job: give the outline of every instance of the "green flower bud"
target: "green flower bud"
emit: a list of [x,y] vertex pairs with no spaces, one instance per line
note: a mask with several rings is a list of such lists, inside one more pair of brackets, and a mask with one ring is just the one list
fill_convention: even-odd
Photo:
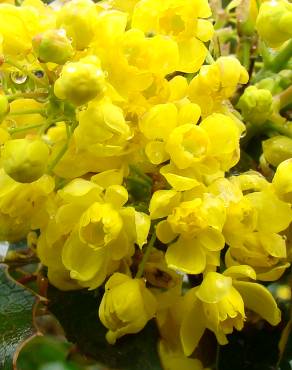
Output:
[[257,19],[256,26],[258,32],[261,37],[269,46],[273,47],[277,47],[292,37],[292,4],[285,0],[270,0],[272,1],[262,2]]
[[100,63],[98,58],[93,56],[86,57],[77,62],[68,63],[63,68],[61,75],[54,84],[54,94],[60,99],[65,99],[77,106],[84,104],[98,96],[103,96],[105,88],[105,82],[104,75],[100,67]]
[[259,89],[255,86],[251,86],[245,89],[244,93],[239,100],[237,107],[241,110],[242,115],[244,119],[252,123],[258,124],[262,123],[268,119],[272,112],[272,104],[273,100],[272,95],[270,91],[265,89]]
[[286,160],[287,159],[292,158],[292,139],[288,137],[279,135],[280,136],[275,136],[267,140],[266,140],[262,143],[264,156],[267,161],[268,162],[272,165],[276,167],[282,162]]
[[66,31],[61,29],[62,30],[48,30],[43,33],[38,35],[33,38],[32,44],[35,51],[38,57],[41,62],[52,62],[58,64],[63,64],[67,62],[72,56],[74,52],[73,48],[70,41],[66,36]]
[[6,95],[0,95],[0,123],[2,120],[9,111],[9,103],[7,98]]
[[288,69],[286,69],[281,71],[280,71],[278,75],[280,80],[280,85],[282,89],[286,89],[290,86],[292,85],[292,70]]
[[5,143],[2,150],[2,154],[1,158],[3,167],[6,173],[17,182],[28,183],[35,181],[41,177],[45,172],[47,165],[49,154],[49,150],[47,145],[39,139],[29,139],[25,138],[21,139],[10,140]]
[[270,91],[272,95],[274,95],[281,92],[282,90],[280,86],[279,87],[280,81],[279,75],[273,75],[273,76],[265,78],[259,81],[255,86],[260,89],[265,89]]

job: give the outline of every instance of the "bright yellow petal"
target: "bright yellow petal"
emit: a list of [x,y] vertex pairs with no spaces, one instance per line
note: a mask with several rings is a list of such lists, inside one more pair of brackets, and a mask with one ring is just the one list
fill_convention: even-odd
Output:
[[193,73],[198,71],[202,65],[205,59],[207,54],[207,50],[203,43],[199,40],[195,38],[187,39],[179,41],[178,43],[180,59],[178,69],[178,71],[189,73]]
[[283,274],[288,267],[290,267],[290,263],[285,263],[278,266],[272,268],[265,272],[258,272],[257,275],[257,279],[261,281],[275,281],[279,279]]
[[182,239],[184,238],[180,237],[177,242],[170,245],[167,250],[165,256],[166,261],[169,267],[186,273],[193,274],[198,274],[204,271],[206,264],[206,256],[199,244],[194,240]]
[[165,146],[164,142],[160,141],[151,141],[146,145],[145,150],[145,152],[147,156],[151,163],[157,165],[162,163],[169,159],[169,155],[168,154],[165,150]]
[[196,294],[198,298],[202,301],[206,303],[213,304],[218,302],[230,293],[232,286],[232,279],[216,272],[210,272],[206,274]]
[[242,265],[238,266],[233,266],[226,269],[223,273],[224,276],[228,276],[233,278],[234,279],[249,278],[255,280],[257,277],[255,272],[253,268],[247,265]]
[[199,300],[195,300],[192,307],[186,314],[183,319],[180,331],[180,336],[183,349],[186,356],[190,356],[197,346],[206,328],[205,323],[205,319],[201,302]]
[[280,322],[281,318],[281,312],[278,307],[272,295],[268,290],[268,289],[261,285],[253,282],[234,281],[234,287],[238,290],[242,297],[244,301],[245,307],[257,313],[264,319],[272,325],[276,325]]
[[164,220],[157,225],[156,230],[156,234],[158,238],[162,243],[167,244],[174,240],[174,239],[177,235],[178,234],[174,233],[168,221]]
[[214,29],[212,24],[210,21],[202,19],[198,19],[196,35],[198,38],[204,42],[206,42],[210,40],[213,36],[214,32]]
[[150,202],[149,209],[151,219],[157,219],[165,217],[169,215],[176,206],[178,206],[179,202],[180,202],[181,194],[174,190],[157,190],[153,195]]
[[123,206],[128,200],[128,194],[127,189],[120,185],[111,185],[106,189],[105,196],[105,201],[112,204],[114,207],[119,208]]
[[150,225],[151,221],[149,215],[146,214],[142,212],[137,212],[136,210],[135,215],[136,237],[136,242],[140,248],[147,242],[148,232],[149,234]]
[[225,240],[221,232],[211,227],[209,227],[201,232],[198,237],[200,242],[205,249],[212,251],[217,251],[222,250],[225,244]]

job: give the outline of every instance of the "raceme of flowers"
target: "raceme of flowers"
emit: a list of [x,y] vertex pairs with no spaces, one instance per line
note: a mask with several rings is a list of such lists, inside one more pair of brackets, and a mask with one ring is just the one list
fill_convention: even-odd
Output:
[[[280,322],[280,312],[270,291],[260,283],[278,280],[291,263],[292,181],[292,160],[277,151],[277,145],[292,148],[291,139],[281,135],[272,137],[263,143],[263,160],[278,169],[270,180],[253,170],[232,176],[229,171],[240,159],[240,141],[246,130],[242,117],[259,125],[270,115],[272,96],[269,90],[253,86],[247,87],[238,104],[241,117],[228,101],[249,79],[248,72],[234,56],[222,56],[210,61],[208,46],[214,32],[208,0],[106,0],[95,3],[90,0],[71,0],[62,5],[47,6],[39,0],[24,0],[20,7],[5,3],[0,4],[0,50],[1,54],[0,137],[1,147],[0,194],[0,238],[13,242],[34,235],[37,239],[36,253],[46,269],[50,283],[61,290],[105,288],[99,311],[100,320],[108,330],[106,340],[113,345],[122,336],[139,332],[149,320],[156,318],[161,337],[159,348],[164,363],[181,368],[203,369],[199,360],[188,358],[196,349],[205,330],[212,330],[220,344],[227,344],[227,334],[243,329],[250,309],[274,326]],[[282,0],[273,5],[274,1],[262,3],[257,20],[258,33],[271,47],[277,47],[291,37],[291,4]],[[200,275],[201,283],[186,290],[183,285],[191,275]],[[273,24],[268,20],[272,10]]]

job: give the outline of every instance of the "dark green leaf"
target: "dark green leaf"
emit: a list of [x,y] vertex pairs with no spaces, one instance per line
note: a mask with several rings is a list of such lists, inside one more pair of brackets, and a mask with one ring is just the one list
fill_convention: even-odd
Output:
[[30,291],[26,289],[11,278],[8,273],[6,265],[1,264],[0,267],[0,346],[0,370],[8,370],[13,369],[13,361],[17,348],[26,340],[37,332],[33,320],[33,309],[38,300],[37,296]]
[[95,293],[86,291],[62,292],[50,286],[48,293],[49,302],[49,308],[54,315],[58,318],[66,333],[68,340],[77,344],[79,350],[86,355],[90,356],[106,366],[107,369],[132,370],[161,370],[161,367],[157,350],[158,332],[155,324],[152,320],[140,333],[132,335],[128,335],[118,340],[114,346],[108,344],[105,340],[106,329],[99,320],[98,315],[98,307],[103,293],[98,292]]
[[17,362],[17,370],[81,370],[81,368],[75,364],[67,361],[68,354],[73,345],[63,340],[48,336],[44,336],[32,339],[28,344],[24,346],[19,355]]

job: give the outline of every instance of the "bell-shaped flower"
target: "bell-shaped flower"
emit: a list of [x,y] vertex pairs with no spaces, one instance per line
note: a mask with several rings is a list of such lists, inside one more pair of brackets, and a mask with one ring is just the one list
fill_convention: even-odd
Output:
[[111,344],[115,344],[117,339],[127,334],[137,333],[142,330],[148,321],[154,317],[157,309],[157,302],[153,294],[146,288],[145,283],[142,279],[133,279],[126,275],[119,273],[114,273],[109,279],[105,286],[105,292],[99,308],[99,317],[104,326],[108,328],[106,336],[107,341]]
[[223,274],[215,272],[208,272],[204,277],[202,284],[198,287],[193,288],[187,292],[185,296],[184,309],[185,314],[181,325],[180,336],[184,352],[187,356],[191,355],[194,350],[197,346],[205,330],[208,329],[214,333],[220,345],[228,344],[227,335],[232,333],[234,328],[239,331],[243,328],[246,317],[245,307],[246,308],[255,312],[272,325],[276,325],[280,322],[281,314],[273,297],[266,287],[247,280],[249,279],[255,279],[256,275],[253,269],[245,264],[227,269]]

